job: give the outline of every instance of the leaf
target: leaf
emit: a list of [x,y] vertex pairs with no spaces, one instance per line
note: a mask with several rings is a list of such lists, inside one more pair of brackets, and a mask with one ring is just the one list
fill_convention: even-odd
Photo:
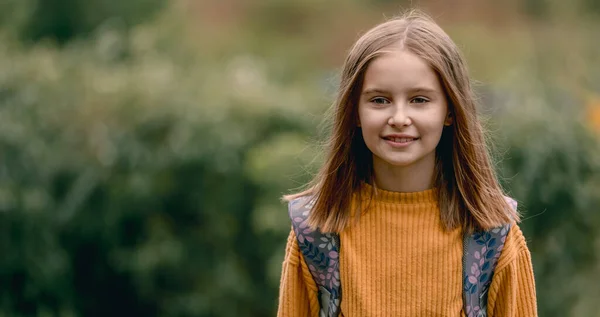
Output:
[[473,264],[471,268],[471,272],[472,274],[476,274],[476,273],[478,270],[477,265],[475,264]]
[[472,283],[472,285],[469,289],[468,291],[470,294],[474,294],[476,292],[477,288],[475,284],[476,283]]
[[488,273],[486,273],[482,274],[479,278],[479,281],[482,282],[487,281],[488,275]]
[[482,271],[487,271],[490,267],[490,262],[485,262],[481,268]]

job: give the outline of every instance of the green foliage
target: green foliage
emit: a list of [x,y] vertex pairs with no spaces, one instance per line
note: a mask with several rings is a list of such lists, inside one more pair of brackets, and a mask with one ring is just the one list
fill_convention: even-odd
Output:
[[[7,255],[0,263],[0,279],[6,287],[1,292],[0,312],[7,315],[114,316],[261,316],[271,314],[276,297],[278,268],[265,263],[270,259],[279,266],[288,225],[278,196],[305,179],[294,159],[306,142],[302,133],[313,119],[300,112],[303,104],[315,102],[269,80],[258,58],[243,56],[217,68],[190,46],[170,42],[160,30],[176,28],[175,16],[151,25],[138,27],[128,37],[118,29],[106,29],[93,41],[77,43],[61,50],[41,45],[27,51],[13,43],[0,52],[0,122],[0,211],[1,253]],[[271,86],[272,96],[257,93],[265,84]],[[287,156],[287,163],[275,160]],[[125,51],[127,59],[118,57]],[[282,109],[281,100],[288,100]]]
[[[11,1],[0,2],[0,194],[0,285],[0,316],[273,316],[285,241],[290,225],[280,196],[305,184],[316,170],[323,152],[313,142],[322,136],[316,131],[335,87],[335,67],[327,63],[328,58],[340,59],[360,28],[350,29],[346,20],[369,16],[369,2],[338,2],[317,6],[317,1],[284,3],[270,1],[245,7],[250,17],[240,27],[222,31],[199,26],[173,4],[145,24],[137,24],[162,6],[158,1]],[[541,316],[591,315],[600,310],[595,300],[600,291],[595,282],[600,275],[597,258],[600,224],[596,209],[600,202],[600,151],[597,138],[584,127],[583,98],[553,77],[564,72],[554,60],[582,42],[593,59],[598,49],[583,31],[554,46],[532,49],[525,34],[507,34],[507,39],[494,39],[486,29],[451,28],[462,46],[474,47],[468,56],[482,76],[494,80],[482,95],[493,126],[499,131],[496,141],[503,153],[498,167],[507,187],[524,211],[523,227],[533,255]],[[600,68],[596,60],[583,60],[586,71]],[[29,41],[48,36],[58,39],[58,43]],[[508,42],[525,49],[501,52]],[[489,56],[502,52],[495,65],[487,65]],[[526,58],[529,51],[554,52]],[[593,71],[580,75],[593,83]],[[230,10],[243,6],[233,0]]]
[[[528,239],[528,244],[533,256],[540,316],[562,316],[574,314],[574,307],[583,306],[587,307],[583,316],[600,309],[593,296],[585,295],[600,291],[597,285],[591,285],[584,280],[597,280],[596,266],[598,262],[597,247],[600,231],[600,216],[596,211],[600,201],[600,145],[597,138],[592,135],[589,130],[581,126],[578,113],[569,105],[555,105],[555,109],[550,108],[551,100],[540,102],[522,95],[513,100],[513,105],[505,115],[504,136],[508,150],[502,164],[507,186],[519,201],[521,210],[525,212],[521,225]],[[554,285],[565,285],[559,292]],[[514,100],[520,100],[518,107]]]
[[109,20],[127,27],[140,23],[153,15],[165,5],[165,1],[153,0],[105,1],[100,0],[4,0],[0,5],[0,25],[9,26],[16,34],[20,38],[26,41],[36,41],[47,38],[55,40],[59,43],[64,43],[74,38],[87,35]]

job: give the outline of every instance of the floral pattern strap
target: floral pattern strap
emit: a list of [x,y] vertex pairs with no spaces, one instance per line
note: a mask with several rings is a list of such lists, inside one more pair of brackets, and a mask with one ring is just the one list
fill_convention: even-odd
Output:
[[314,200],[310,197],[301,197],[291,201],[288,206],[289,215],[298,241],[299,248],[308,267],[319,290],[320,313],[320,317],[334,317],[339,315],[340,310],[341,292],[339,268],[339,236],[334,233],[322,233],[318,230],[313,230],[308,224],[308,218],[310,211],[314,205]]
[[[480,231],[464,237],[463,262],[463,283],[464,309],[467,317],[483,317],[487,316],[487,304],[488,292],[492,279],[495,267],[500,256],[507,236],[510,229],[510,223],[487,231]],[[517,202],[509,197],[505,197],[506,201],[515,211],[517,207]]]

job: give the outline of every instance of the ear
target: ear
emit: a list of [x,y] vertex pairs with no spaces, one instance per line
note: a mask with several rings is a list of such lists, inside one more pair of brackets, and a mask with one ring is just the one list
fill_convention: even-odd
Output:
[[451,112],[448,112],[447,116],[444,122],[444,125],[447,126],[451,126],[453,123],[453,116]]

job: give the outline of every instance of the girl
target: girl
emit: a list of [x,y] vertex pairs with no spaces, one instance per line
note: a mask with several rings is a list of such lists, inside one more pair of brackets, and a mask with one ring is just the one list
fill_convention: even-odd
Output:
[[295,224],[288,238],[280,288],[278,316],[478,316],[536,316],[535,288],[530,254],[522,233],[516,223],[520,218],[497,181],[485,144],[465,63],[457,47],[445,32],[428,17],[412,12],[376,26],[361,37],[351,49],[344,65],[338,97],[334,105],[334,122],[325,163],[307,191],[285,197],[290,203],[290,212]]

